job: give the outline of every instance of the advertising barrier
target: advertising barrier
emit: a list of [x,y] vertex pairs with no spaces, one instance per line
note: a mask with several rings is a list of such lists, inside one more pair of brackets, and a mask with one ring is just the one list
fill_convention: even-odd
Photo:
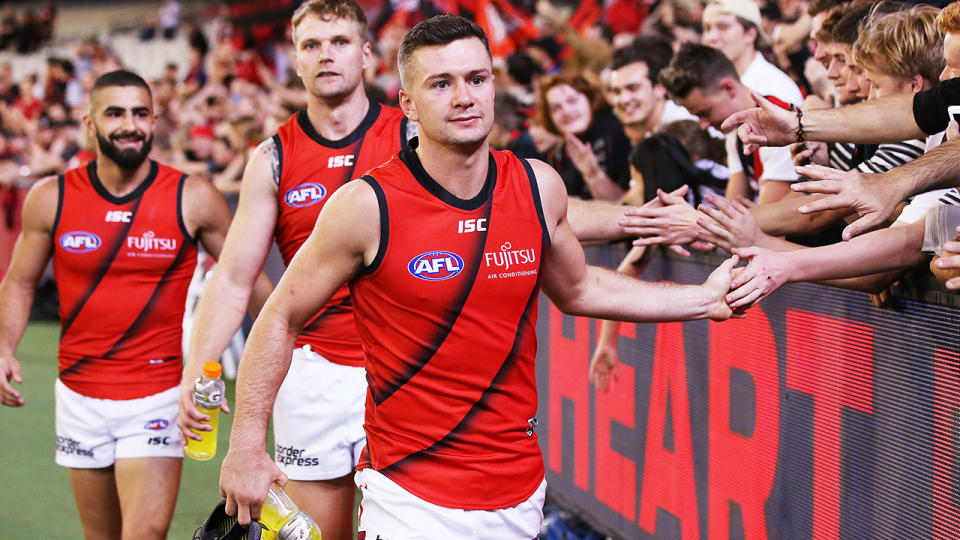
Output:
[[[896,309],[877,309],[866,294],[812,284],[792,284],[772,295],[739,320],[620,325],[618,377],[609,392],[600,392],[588,382],[587,373],[599,321],[564,315],[541,296],[538,330],[539,440],[545,459],[549,495],[612,537],[705,539],[960,538],[960,310],[952,293],[935,293],[943,302],[920,301],[901,294]],[[644,280],[701,284],[722,258],[687,260],[655,256],[645,271]],[[588,249],[588,258],[594,263],[615,267],[624,250],[605,247]]]

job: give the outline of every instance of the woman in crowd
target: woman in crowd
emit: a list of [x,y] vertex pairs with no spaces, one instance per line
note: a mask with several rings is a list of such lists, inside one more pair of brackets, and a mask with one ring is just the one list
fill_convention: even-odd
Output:
[[536,99],[537,121],[531,132],[539,150],[545,153],[549,161],[560,174],[570,195],[585,199],[616,200],[623,196],[629,185],[628,158],[631,146],[620,123],[604,102],[599,88],[592,84],[582,75],[561,74],[543,78],[539,85]]

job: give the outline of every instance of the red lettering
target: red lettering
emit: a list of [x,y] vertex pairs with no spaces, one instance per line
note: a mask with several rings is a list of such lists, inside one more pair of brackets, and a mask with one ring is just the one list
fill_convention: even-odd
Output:
[[[631,522],[635,519],[636,509],[636,464],[630,459],[613,450],[611,446],[611,428],[614,420],[628,428],[635,428],[635,370],[621,362],[618,367],[618,378],[608,392],[596,392],[596,457],[595,494],[598,500],[602,502]],[[631,324],[622,326],[635,327]]]
[[[650,534],[655,534],[657,507],[661,508],[679,518],[683,538],[700,538],[690,426],[689,400],[682,323],[663,323],[658,325],[653,364],[640,508],[639,525]],[[673,426],[673,450],[668,450],[664,445],[666,414],[668,395]]]
[[818,538],[838,538],[841,482],[841,439],[842,433],[841,410],[845,407],[872,414],[873,392],[873,331],[871,327],[845,320],[805,312],[787,311],[787,387],[811,395],[814,401],[813,466],[813,537]]
[[555,472],[562,473],[563,398],[573,401],[574,408],[574,482],[583,490],[589,490],[589,383],[587,375],[590,355],[589,330],[590,319],[582,317],[572,318],[575,325],[573,339],[562,336],[562,321],[565,316],[551,303],[548,311],[550,339],[549,366],[549,416],[550,420],[549,439],[549,466]]
[[954,502],[958,496],[954,482],[956,439],[957,416],[960,411],[960,355],[954,352],[937,349],[934,354],[934,393],[933,444],[934,448],[933,469],[933,498],[932,518],[933,538],[939,540],[956,538],[956,525],[960,519],[960,512]]
[[[732,501],[739,503],[742,511],[745,539],[766,539],[768,535],[764,507],[774,484],[778,452],[780,402],[777,352],[772,329],[766,315],[759,309],[753,309],[748,318],[710,324],[709,431],[709,538],[728,538],[730,522],[729,508]],[[731,430],[731,370],[735,368],[746,372],[752,377],[755,397],[754,423],[752,433],[748,435]]]

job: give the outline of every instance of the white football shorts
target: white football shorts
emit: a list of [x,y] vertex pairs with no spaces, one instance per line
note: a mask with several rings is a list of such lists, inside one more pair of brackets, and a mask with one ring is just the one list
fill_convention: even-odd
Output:
[[363,427],[367,385],[365,369],[332,363],[313,351],[308,345],[294,350],[289,370],[279,390],[273,409],[274,459],[281,470],[292,480],[311,481],[339,478],[351,473],[357,464],[366,439]]
[[183,457],[183,445],[177,423],[179,390],[178,386],[147,397],[128,400],[114,400],[93,398],[79,394],[70,389],[58,379],[55,383],[56,464],[72,468],[104,468],[113,464],[116,459],[148,457]]
[[538,538],[542,521],[546,484],[545,479],[530,497],[516,506],[495,510],[463,510],[438,506],[413,495],[381,473],[368,468],[356,472],[355,482],[363,494],[359,512],[359,538],[370,540],[478,540],[482,539],[513,540],[529,540]]

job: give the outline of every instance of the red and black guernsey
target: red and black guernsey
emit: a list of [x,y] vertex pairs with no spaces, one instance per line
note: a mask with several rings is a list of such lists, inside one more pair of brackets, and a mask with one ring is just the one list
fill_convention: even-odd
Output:
[[[311,232],[320,212],[332,193],[364,172],[385,162],[407,141],[407,119],[399,109],[371,104],[364,119],[354,131],[342,139],[334,141],[322,137],[313,127],[305,111],[293,115],[274,135],[274,141],[280,149],[280,182],[278,186],[279,210],[275,239],[287,266]],[[312,349],[331,362],[352,366],[363,366],[363,357],[353,318],[353,308],[348,289],[345,285],[336,292],[328,303],[302,330],[296,346],[310,345]]]
[[[754,193],[759,193],[760,185],[760,180],[764,171],[763,163],[761,159],[759,150],[751,153],[746,153],[744,143],[737,136],[736,141],[736,146],[743,171],[749,182],[750,186]],[[783,109],[791,111],[795,111],[796,107],[792,104],[783,101],[776,97],[772,96],[764,96],[767,100]]]
[[182,325],[187,291],[197,260],[196,243],[185,228],[180,204],[186,174],[152,161],[149,175],[134,192],[119,198],[109,193],[96,175],[96,161],[86,167],[70,170],[59,177],[59,205],[54,226],[53,266],[60,299],[61,336],[59,351],[59,378],[66,386],[85,396],[103,399],[133,399],[148,396],[179,385],[182,371]]
[[368,390],[365,421],[367,444],[358,467],[376,469],[419,498],[444,507],[487,510],[510,507],[527,499],[537,489],[545,473],[534,429],[537,405],[535,371],[537,305],[543,253],[550,246],[535,178],[529,164],[508,152],[491,152],[485,186],[472,200],[462,200],[449,193],[425,172],[414,150],[408,148],[364,177],[378,195],[381,225],[380,243],[376,260],[351,282],[358,327],[367,363]]

